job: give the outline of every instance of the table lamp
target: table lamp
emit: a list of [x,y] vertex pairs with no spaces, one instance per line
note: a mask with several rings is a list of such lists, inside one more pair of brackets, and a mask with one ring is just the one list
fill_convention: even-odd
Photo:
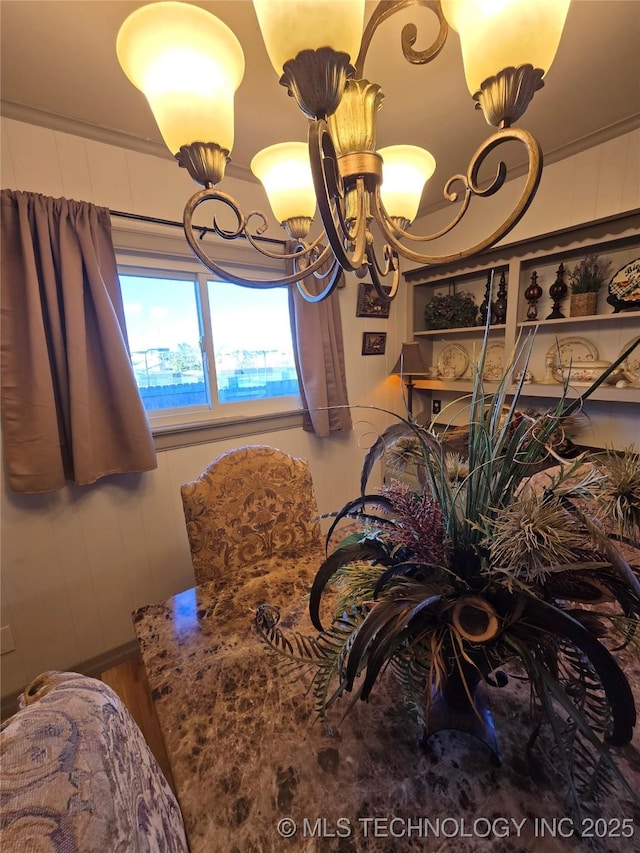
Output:
[[401,351],[397,361],[390,374],[398,374],[405,381],[407,390],[407,408],[409,415],[412,415],[414,379],[417,376],[428,376],[421,351],[419,342],[406,342],[402,344]]

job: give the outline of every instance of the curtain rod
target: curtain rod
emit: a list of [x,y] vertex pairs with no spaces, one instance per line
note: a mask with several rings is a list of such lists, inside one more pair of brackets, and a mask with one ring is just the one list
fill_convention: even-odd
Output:
[[[183,222],[119,211],[109,210],[110,216],[145,222],[175,227],[183,228]],[[257,235],[252,238],[257,241],[267,242],[279,245],[284,247],[285,241],[274,238],[263,237]],[[200,232],[200,239],[209,233],[216,233],[214,229],[206,226],[199,226],[193,225],[193,229]]]

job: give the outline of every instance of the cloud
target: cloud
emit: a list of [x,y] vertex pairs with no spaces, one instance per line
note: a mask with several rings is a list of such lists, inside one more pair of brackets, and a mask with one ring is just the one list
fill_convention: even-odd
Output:
[[170,313],[169,308],[162,306],[152,306],[150,309],[150,315],[152,319],[157,320],[162,320],[169,316]]

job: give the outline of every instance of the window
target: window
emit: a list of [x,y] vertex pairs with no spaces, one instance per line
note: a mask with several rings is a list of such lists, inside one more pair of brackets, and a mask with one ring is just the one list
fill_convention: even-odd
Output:
[[218,402],[223,403],[297,395],[299,390],[293,352],[287,292],[286,288],[267,288],[259,290],[243,288],[228,282],[208,281],[208,288],[218,393]]
[[200,344],[203,334],[201,328],[197,281],[181,278],[174,279],[146,274],[121,274],[120,279],[131,359],[136,380],[146,411],[150,411],[209,405],[211,397],[205,378],[203,351]]
[[154,261],[153,266],[119,256],[119,272],[132,365],[144,405],[153,426],[186,424],[206,420],[280,412],[300,408],[299,392],[292,345],[287,291],[285,287],[259,289],[242,287],[229,282],[213,280],[206,270],[190,262]]

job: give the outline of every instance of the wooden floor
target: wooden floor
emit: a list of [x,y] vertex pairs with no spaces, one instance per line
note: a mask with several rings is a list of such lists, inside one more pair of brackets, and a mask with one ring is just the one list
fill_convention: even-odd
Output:
[[133,658],[122,663],[102,673],[99,678],[114,690],[122,700],[139,726],[153,754],[172,788],[175,792],[173,780],[164,744],[151,698],[146,675],[141,659],[138,655]]

